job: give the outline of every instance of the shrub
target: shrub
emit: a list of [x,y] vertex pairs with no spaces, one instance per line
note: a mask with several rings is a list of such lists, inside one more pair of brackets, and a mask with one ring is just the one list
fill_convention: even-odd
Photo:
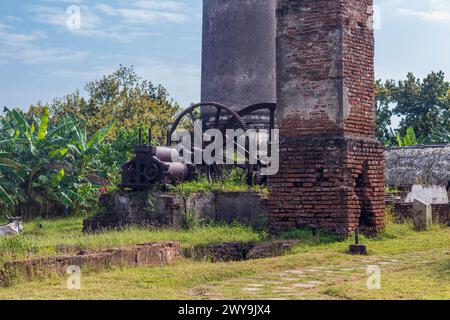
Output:
[[93,204],[93,200],[99,187],[89,178],[99,173],[98,151],[101,144],[114,125],[109,125],[96,132],[92,137],[88,138],[85,126],[81,121],[69,116],[61,119],[56,125],[51,123],[48,109],[44,108],[40,117],[34,116],[30,120],[19,110],[12,110],[4,108],[5,115],[0,119],[0,176],[1,180],[0,193],[0,200],[3,206],[24,217],[63,215],[73,212],[77,212]]

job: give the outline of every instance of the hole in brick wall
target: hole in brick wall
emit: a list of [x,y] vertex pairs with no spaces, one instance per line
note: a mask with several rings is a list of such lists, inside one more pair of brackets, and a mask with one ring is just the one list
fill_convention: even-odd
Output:
[[328,182],[330,180],[326,177],[325,176],[325,170],[322,168],[316,171],[316,177],[315,186],[317,187],[321,187],[324,182]]
[[357,24],[356,31],[359,35],[360,36],[364,36],[365,30],[366,32],[366,24],[362,22],[358,22]]
[[357,176],[356,181],[356,186],[357,190],[362,190],[364,187],[364,182],[363,173],[361,173]]
[[357,196],[359,205],[360,216],[359,217],[359,227],[363,232],[371,227],[371,215],[370,211],[369,198],[367,194],[368,182],[368,161],[364,161],[363,168],[361,173],[359,173],[355,181],[355,192]]

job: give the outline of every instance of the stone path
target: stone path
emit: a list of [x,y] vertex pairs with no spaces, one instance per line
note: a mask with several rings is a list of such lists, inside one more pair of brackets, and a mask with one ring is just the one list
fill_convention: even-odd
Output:
[[[422,256],[426,256],[429,260],[429,252],[419,253],[415,252],[414,254],[405,254],[390,256],[349,257],[349,261],[344,264],[338,265],[314,266],[305,268],[291,269],[280,272],[275,272],[258,276],[253,276],[228,280],[216,285],[209,286],[207,290],[203,294],[203,299],[216,299],[220,297],[234,297],[238,299],[281,299],[285,300],[290,299],[304,299],[304,295],[308,293],[309,299],[315,293],[318,295],[329,286],[345,281],[355,281],[362,278],[368,277],[367,272],[367,267],[373,265],[379,266],[383,271],[383,268],[395,268],[404,265],[433,263]],[[446,250],[441,252],[446,254]]]

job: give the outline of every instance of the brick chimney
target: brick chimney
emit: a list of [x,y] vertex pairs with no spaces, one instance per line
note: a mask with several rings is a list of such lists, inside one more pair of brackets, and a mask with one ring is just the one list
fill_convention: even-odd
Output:
[[280,170],[278,175],[269,178],[270,197],[269,202],[269,221],[272,232],[277,233],[300,227],[321,229],[348,237],[359,227],[368,234],[375,234],[384,228],[384,171],[383,146],[375,137],[374,74],[374,34],[372,26],[373,0],[278,0],[277,9],[277,120],[280,131]]

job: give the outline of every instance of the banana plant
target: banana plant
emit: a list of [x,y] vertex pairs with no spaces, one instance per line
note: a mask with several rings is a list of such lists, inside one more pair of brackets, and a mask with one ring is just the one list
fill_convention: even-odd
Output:
[[7,205],[14,205],[15,203],[14,192],[15,186],[5,179],[5,173],[11,172],[15,172],[20,166],[18,163],[11,159],[11,154],[6,152],[0,152],[0,177],[1,181],[0,188],[0,201]]
[[0,199],[3,203],[12,206],[15,202],[21,203],[39,200],[43,203],[47,202],[48,197],[68,207],[74,208],[85,201],[78,191],[86,189],[85,176],[89,170],[95,170],[96,160],[98,147],[112,129],[113,125],[108,126],[98,131],[91,139],[87,138],[86,130],[82,122],[72,117],[64,117],[56,124],[51,124],[49,117],[49,111],[46,107],[40,116],[29,121],[21,111],[4,108],[4,115],[0,119],[0,175],[1,179],[0,188]]
[[113,123],[97,131],[91,139],[88,139],[86,129],[85,127],[78,127],[74,128],[74,134],[73,139],[68,146],[72,156],[72,161],[79,175],[83,175],[90,171],[96,171],[98,165],[96,157],[100,150],[101,143],[108,135],[114,127],[115,123]]
[[418,139],[416,135],[414,128],[410,127],[409,127],[404,137],[399,133],[401,132],[397,132],[396,137],[397,143],[399,147],[415,146],[424,144],[427,141],[421,135]]

